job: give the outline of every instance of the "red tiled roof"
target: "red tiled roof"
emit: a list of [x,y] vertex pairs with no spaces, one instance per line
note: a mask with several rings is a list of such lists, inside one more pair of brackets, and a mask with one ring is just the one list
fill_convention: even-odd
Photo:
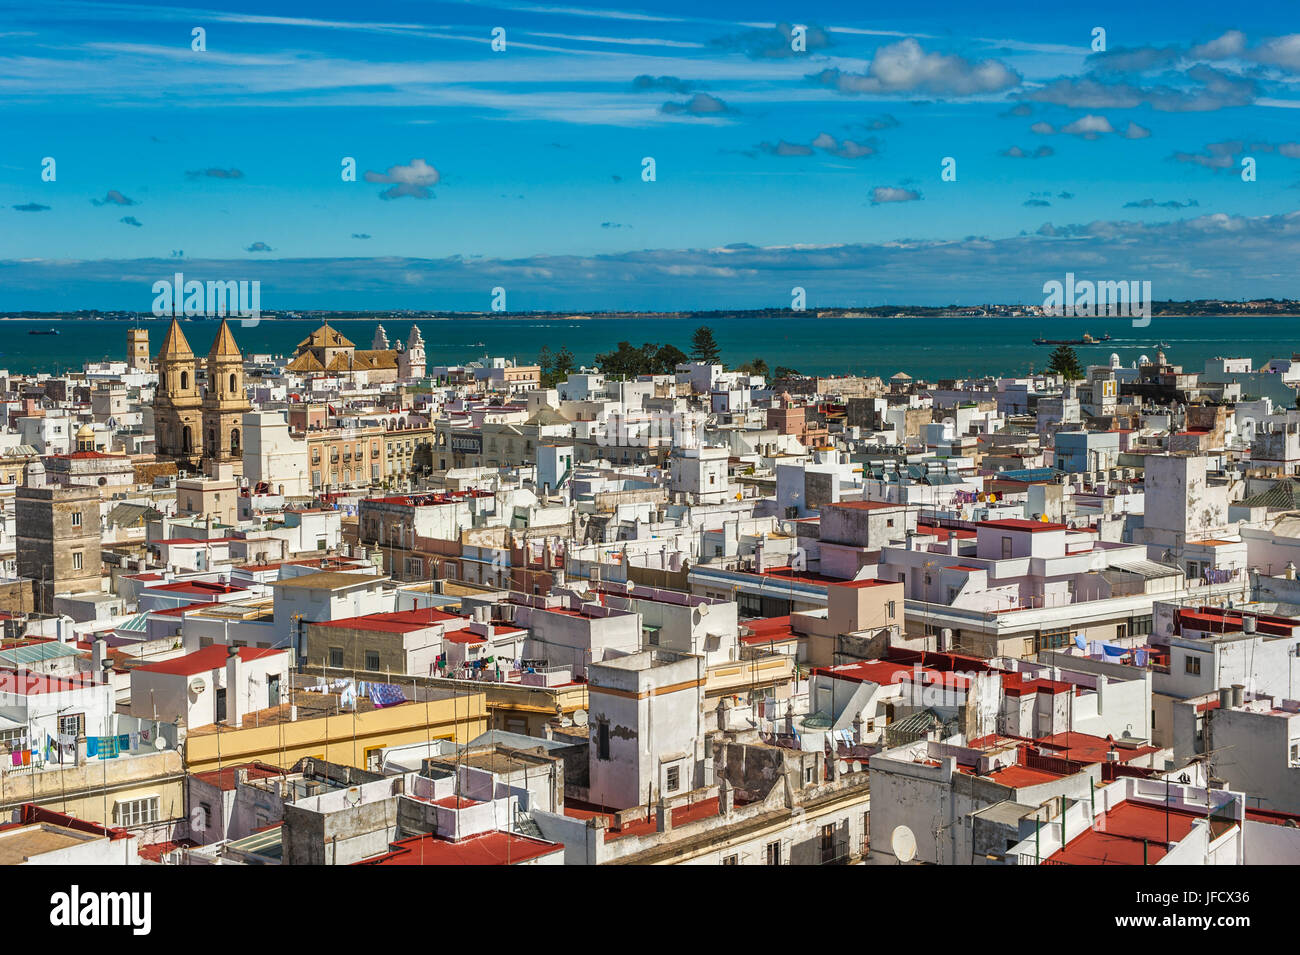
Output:
[[270,778],[284,775],[285,771],[271,765],[259,762],[251,762],[193,774],[196,778],[223,791],[232,791],[236,789],[237,770],[247,770],[249,779],[259,779]]
[[140,847],[138,851],[139,857],[149,862],[159,863],[163,855],[177,848],[190,848],[199,846],[200,844],[187,838],[176,839]]
[[859,510],[900,509],[906,506],[896,503],[869,501],[842,501],[822,505],[822,509],[829,508],[843,508]]
[[462,796],[452,795],[430,801],[431,804],[445,808],[454,809],[459,809],[468,808],[482,804],[482,801],[467,798]]
[[444,639],[451,642],[468,645],[486,643],[488,638],[475,634],[468,630],[464,629],[451,633],[444,634]]
[[917,534],[937,537],[939,541],[946,542],[949,538],[954,536],[960,539],[975,539],[977,535],[976,531],[959,528],[948,528],[930,525],[917,524]]
[[1011,696],[1019,696],[1030,693],[1045,692],[1054,694],[1069,692],[1074,689],[1074,684],[1046,679],[1027,679],[1020,673],[1005,673],[1002,678],[1004,695]]
[[432,608],[371,614],[326,621],[315,622],[314,626],[341,628],[351,628],[371,631],[397,633],[408,633],[417,631],[448,621],[459,621],[464,625],[469,625],[469,618]]
[[1022,519],[1000,519],[979,522],[979,526],[998,529],[1035,532],[1069,530],[1068,526],[1064,524],[1052,523]]
[[83,678],[73,679],[37,673],[27,670],[21,671],[5,668],[0,670],[0,685],[5,693],[11,693],[22,696],[30,696],[51,693],[67,692],[99,685],[90,674],[85,674]]
[[1166,844],[1177,844],[1189,834],[1195,821],[1203,816],[1162,806],[1154,806],[1125,801],[1098,818],[1094,828],[1085,829],[1049,858],[1053,862],[1075,865],[1132,865],[1155,864],[1167,854]]
[[[824,675],[853,682],[868,682],[883,685],[910,683],[918,678],[913,664],[880,660],[875,660],[828,667],[817,667],[812,670],[813,675]],[[919,667],[919,681],[929,685],[940,685],[963,689],[969,686],[969,679],[961,674],[936,670],[928,667]]]
[[[1042,747],[1060,751],[1058,755],[1074,760],[1091,763],[1107,761],[1107,754],[1112,748],[1105,738],[1077,732],[1065,732],[1042,738],[1037,741]],[[1134,748],[1113,746],[1119,762],[1127,762],[1158,751],[1157,747],[1148,745]]]
[[[672,811],[672,826],[676,828],[690,822],[716,817],[719,813],[719,803],[717,797],[676,807]],[[649,816],[626,824],[620,829],[607,829],[605,837],[606,842],[633,835],[647,835],[657,832],[657,821],[653,813]],[[609,824],[613,824],[613,812],[606,807],[598,806],[573,799],[566,799],[564,813],[572,818],[586,820],[603,815]]]
[[[135,668],[136,672],[142,671],[187,676],[209,672],[224,667],[229,656],[227,645],[213,644],[207,647],[173,659],[145,665]],[[281,649],[244,647],[239,649],[240,662],[246,662],[274,655],[283,655],[287,652]]]
[[755,619],[744,622],[743,626],[749,628],[753,633],[740,636],[741,642],[749,645],[762,644],[772,642],[781,642],[798,639],[798,635],[792,629],[789,615],[777,617]]
[[563,851],[563,846],[500,831],[496,831],[455,842],[449,842],[428,834],[406,838],[393,843],[389,852],[374,858],[361,861],[356,865],[501,865],[519,863]]
[[246,588],[227,584],[216,583],[205,581],[180,581],[156,585],[151,585],[147,589],[154,592],[161,592],[191,595],[221,595],[246,592]]

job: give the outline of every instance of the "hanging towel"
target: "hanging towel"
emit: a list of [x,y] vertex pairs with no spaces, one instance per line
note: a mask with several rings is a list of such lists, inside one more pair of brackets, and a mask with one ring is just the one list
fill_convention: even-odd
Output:
[[87,757],[94,757],[98,755],[99,751],[99,737],[87,737]]
[[11,762],[13,766],[22,766],[22,752],[17,750],[11,754]]
[[1085,638],[1082,634],[1075,634],[1074,641],[1077,647],[1081,650],[1087,650],[1087,642]]

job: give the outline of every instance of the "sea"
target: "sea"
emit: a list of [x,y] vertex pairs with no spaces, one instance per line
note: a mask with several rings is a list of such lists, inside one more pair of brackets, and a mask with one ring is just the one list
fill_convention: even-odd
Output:
[[[492,355],[532,364],[544,346],[570,349],[578,363],[592,363],[597,354],[614,349],[619,342],[672,344],[689,354],[692,332],[704,323],[712,329],[725,364],[732,367],[761,357],[772,370],[783,365],[805,374],[890,376],[898,372],[928,379],[990,375],[1011,376],[1045,370],[1053,346],[1033,344],[1033,338],[1072,339],[1110,334],[1111,341],[1074,347],[1083,365],[1106,363],[1114,353],[1126,368],[1162,347],[1169,362],[1200,373],[1207,358],[1250,357],[1257,368],[1271,358],[1287,358],[1300,351],[1300,318],[1250,315],[1226,317],[1153,317],[1146,328],[1133,328],[1131,319],[889,317],[885,318],[769,317],[650,318],[563,318],[513,316],[419,318],[429,366],[462,364]],[[127,331],[134,323],[120,320],[13,320],[0,320],[0,368],[15,373],[76,371],[87,362],[125,359]],[[264,318],[253,327],[234,326],[236,340],[245,353],[293,354],[298,344],[319,324],[318,320]],[[214,319],[192,319],[181,323],[193,350],[206,354],[218,326]],[[361,348],[370,348],[378,320],[338,319],[330,322]],[[150,331],[150,349],[156,354],[170,320],[152,319],[136,323]],[[413,321],[399,318],[382,322],[391,343],[407,338]],[[31,331],[58,330],[59,335],[31,335]]]

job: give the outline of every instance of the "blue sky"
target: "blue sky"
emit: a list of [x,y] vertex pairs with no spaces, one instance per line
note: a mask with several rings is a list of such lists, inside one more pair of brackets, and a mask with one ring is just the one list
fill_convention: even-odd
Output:
[[[151,282],[171,275],[261,280],[263,307],[488,309],[492,287],[506,287],[509,309],[718,308],[789,304],[791,286],[806,287],[809,306],[1042,300],[1041,284],[1068,271],[1103,279],[1151,279],[1156,298],[1292,296],[1300,173],[1300,17],[1291,5],[1089,3],[1059,11],[1041,3],[940,3],[876,10],[862,3],[667,3],[604,7],[520,2],[253,3],[215,6],[0,1],[0,308],[149,308]],[[357,182],[341,181],[342,158],[356,159]],[[655,157],[656,181],[642,182],[642,157]],[[792,24],[805,26],[805,50],[792,50]],[[940,179],[943,157],[956,159],[956,181]],[[1255,159],[1256,181],[1242,182],[1240,160]],[[1106,29],[1106,53],[1092,52],[1094,27]],[[56,159],[56,181],[41,180],[43,157]],[[193,27],[205,29],[206,51],[191,50]],[[505,30],[505,52],[492,51],[493,29]]]

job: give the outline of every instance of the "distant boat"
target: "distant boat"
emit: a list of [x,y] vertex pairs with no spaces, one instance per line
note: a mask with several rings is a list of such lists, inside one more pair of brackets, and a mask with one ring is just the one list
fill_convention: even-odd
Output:
[[1086,345],[1103,343],[1111,340],[1111,336],[1108,332],[1100,338],[1096,338],[1085,332],[1081,339],[1069,340],[1060,340],[1040,338],[1033,339],[1034,345]]
[[485,347],[484,343],[479,342],[477,343],[473,343],[468,347],[474,348],[478,348]]
[[41,330],[33,329],[28,332],[29,335],[61,335],[60,331],[56,329]]

